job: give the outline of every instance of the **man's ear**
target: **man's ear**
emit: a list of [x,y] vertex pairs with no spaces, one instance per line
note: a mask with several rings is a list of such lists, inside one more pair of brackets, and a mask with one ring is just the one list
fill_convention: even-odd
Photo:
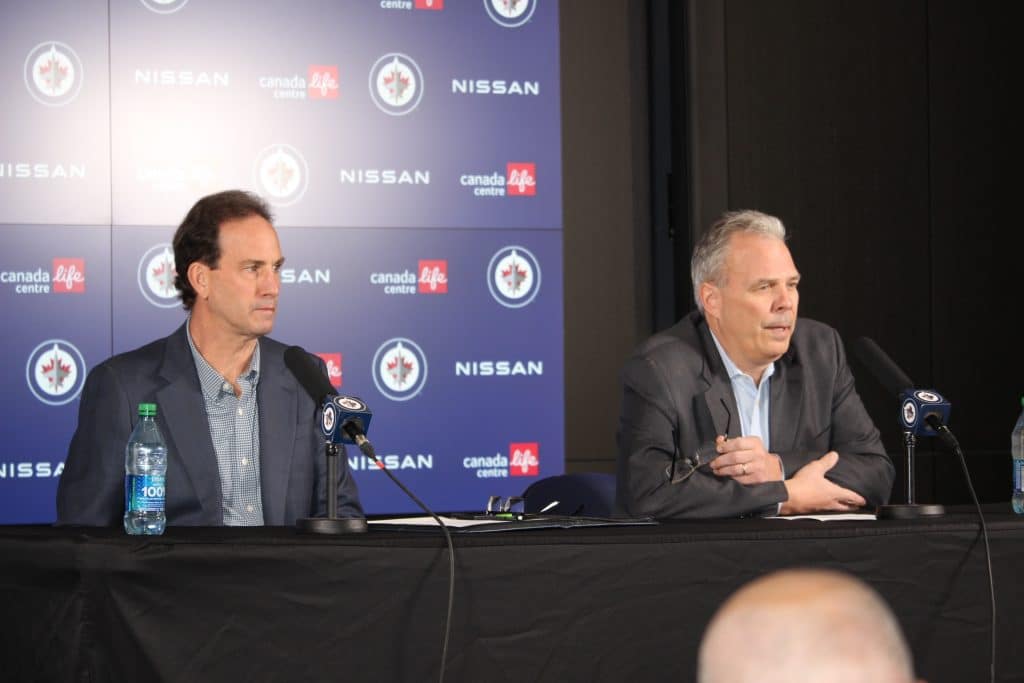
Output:
[[717,318],[719,316],[721,300],[721,293],[718,287],[706,281],[700,284],[699,296],[705,312]]
[[208,297],[210,283],[209,282],[209,266],[198,261],[194,261],[189,265],[187,273],[187,278],[192,287],[196,292],[198,298],[205,299]]

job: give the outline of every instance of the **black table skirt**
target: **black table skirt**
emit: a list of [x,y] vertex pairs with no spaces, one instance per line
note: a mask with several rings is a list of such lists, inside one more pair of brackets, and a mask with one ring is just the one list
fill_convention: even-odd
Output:
[[[438,678],[448,591],[448,550],[440,533],[372,530],[369,534],[334,537],[305,536],[287,528],[170,528],[162,537],[128,538],[121,530],[0,526],[0,681],[430,681]],[[741,584],[768,571],[793,565],[840,568],[860,576],[880,592],[897,613],[913,651],[918,674],[933,683],[988,681],[990,645],[990,606],[984,546],[975,513],[961,508],[939,518],[904,521],[733,520],[665,523],[655,527],[587,528],[455,535],[456,578],[446,682],[693,681],[697,648],[708,619],[719,604]],[[1024,624],[1024,593],[1017,575],[1024,570],[1024,522],[1003,506],[986,508],[998,608],[997,681],[1024,681],[1024,663],[1014,649],[1015,629]]]

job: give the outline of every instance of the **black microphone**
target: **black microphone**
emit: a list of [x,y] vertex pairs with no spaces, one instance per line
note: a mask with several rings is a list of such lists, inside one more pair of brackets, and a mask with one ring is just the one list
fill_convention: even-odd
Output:
[[325,453],[327,468],[327,479],[326,496],[327,518],[301,518],[297,523],[300,529],[306,532],[331,534],[368,531],[367,522],[362,518],[337,518],[338,457],[341,450],[338,445],[343,440],[327,438],[327,423],[330,422],[332,427],[337,427],[335,402],[339,399],[337,392],[309,353],[299,346],[289,346],[284,353],[284,363],[318,406],[321,417],[321,430],[325,436]]
[[372,413],[362,399],[352,396],[335,395],[325,401],[321,418],[321,431],[325,439],[333,443],[348,443],[357,445],[367,456],[365,444],[369,443],[366,437]]
[[316,403],[323,404],[329,397],[338,395],[338,393],[312,358],[301,346],[289,346],[284,353],[284,360],[286,366]]
[[942,432],[936,429],[934,425],[948,422],[951,409],[951,404],[937,392],[931,389],[917,389],[909,377],[874,341],[866,337],[855,339],[851,346],[854,353],[885,388],[901,399],[900,423],[904,430],[918,435],[929,436],[942,436]]

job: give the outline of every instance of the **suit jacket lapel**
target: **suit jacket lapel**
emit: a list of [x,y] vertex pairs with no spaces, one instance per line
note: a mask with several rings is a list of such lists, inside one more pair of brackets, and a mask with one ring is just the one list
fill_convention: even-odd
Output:
[[770,450],[775,453],[782,453],[792,451],[797,431],[797,426],[801,424],[803,408],[802,367],[796,360],[795,352],[791,347],[784,356],[776,362],[776,373],[771,377],[770,406]]
[[[284,365],[282,352],[261,340],[261,362],[258,398],[260,421],[260,448],[261,494],[265,524],[279,526],[284,524],[289,478],[294,451],[295,433],[297,422],[297,402],[295,398],[295,382],[290,380],[290,373]],[[272,406],[266,396],[274,396]]]
[[741,435],[741,426],[731,384],[725,373],[725,369],[706,323],[701,317],[698,330],[706,361],[703,370],[703,378],[709,387],[703,396],[717,432],[713,435],[701,435],[702,441],[713,440],[719,433],[731,437]]
[[172,457],[178,459],[195,493],[195,504],[202,509],[202,516],[212,524],[218,524],[222,518],[222,496],[218,465],[209,430],[209,425],[197,374],[183,325],[169,338],[159,374],[168,383],[156,392],[159,411],[163,413],[168,432],[165,436],[171,443]]

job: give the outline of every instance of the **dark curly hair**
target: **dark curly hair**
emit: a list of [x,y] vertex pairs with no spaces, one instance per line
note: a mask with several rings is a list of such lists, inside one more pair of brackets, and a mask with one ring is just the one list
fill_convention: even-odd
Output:
[[198,295],[188,280],[188,270],[191,264],[197,261],[213,268],[217,266],[220,257],[219,238],[220,225],[227,221],[257,215],[272,223],[272,213],[263,199],[253,193],[239,190],[228,190],[201,198],[189,211],[175,233],[173,240],[176,274],[175,283],[184,309],[191,310]]

